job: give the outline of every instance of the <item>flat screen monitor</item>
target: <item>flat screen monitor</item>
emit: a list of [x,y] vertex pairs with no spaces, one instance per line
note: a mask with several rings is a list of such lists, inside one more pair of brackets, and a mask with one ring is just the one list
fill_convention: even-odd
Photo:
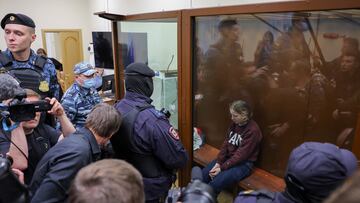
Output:
[[115,87],[114,74],[110,74],[112,75],[107,75],[102,77],[103,84],[102,85],[102,90],[104,93],[107,92],[111,93],[115,93]]
[[112,39],[111,32],[92,32],[92,34],[94,50],[95,66],[97,67],[109,69],[114,69],[113,60],[112,43]]

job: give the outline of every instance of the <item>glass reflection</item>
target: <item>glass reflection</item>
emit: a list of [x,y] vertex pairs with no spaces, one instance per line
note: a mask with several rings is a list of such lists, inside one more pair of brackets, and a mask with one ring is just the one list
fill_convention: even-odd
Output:
[[118,33],[118,47],[121,52],[122,63],[125,67],[131,63],[136,62],[140,62],[145,63],[157,73],[153,79],[154,91],[151,97],[153,101],[152,104],[159,110],[163,109],[167,112],[171,114],[170,119],[170,123],[176,128],[178,128],[178,111],[177,84],[178,80],[177,71],[177,19],[159,19],[151,21],[126,21],[118,22],[118,28],[121,32]]
[[282,176],[284,172],[290,151],[305,141],[313,141],[330,142],[346,148],[351,149],[360,101],[360,83],[358,79],[360,75],[359,49],[360,19],[359,10],[343,10],[341,11],[328,11],[310,12],[215,16],[199,17],[195,18],[194,79],[194,126],[201,130],[205,134],[207,143],[220,148],[230,121],[230,117],[227,111],[230,102],[239,99],[245,100],[252,106],[254,113],[254,120],[259,124],[264,136],[259,166],[277,175]]

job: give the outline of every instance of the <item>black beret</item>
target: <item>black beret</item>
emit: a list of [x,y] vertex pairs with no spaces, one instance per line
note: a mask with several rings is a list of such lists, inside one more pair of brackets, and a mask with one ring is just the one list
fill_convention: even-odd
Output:
[[143,63],[133,63],[129,65],[128,65],[125,70],[125,75],[142,75],[148,77],[153,77],[155,76],[155,72],[145,64]]
[[6,24],[18,24],[30,27],[35,28],[35,24],[33,20],[29,17],[23,14],[20,14],[10,13],[6,15],[5,16],[1,21],[1,25],[2,29],[4,29]]

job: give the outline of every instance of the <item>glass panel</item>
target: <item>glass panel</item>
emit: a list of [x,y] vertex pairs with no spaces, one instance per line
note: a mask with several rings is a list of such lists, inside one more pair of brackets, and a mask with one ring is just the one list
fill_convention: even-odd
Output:
[[145,63],[156,72],[156,76],[153,78],[154,90],[152,97],[153,101],[152,104],[159,110],[163,108],[167,110],[171,113],[170,122],[175,128],[178,128],[178,124],[177,81],[177,31],[177,23],[176,19],[162,19],[154,21],[118,22],[118,26],[119,34],[118,38],[119,40],[118,44],[122,51],[122,59],[125,67],[132,62],[141,62]]
[[194,53],[194,93],[194,126],[200,129],[206,137],[206,143],[220,148],[227,133],[227,129],[230,124],[229,104],[233,101],[240,99],[247,101],[253,107],[253,119],[258,123],[263,134],[263,138],[258,165],[263,168],[281,177],[284,173],[290,151],[304,141],[313,141],[330,142],[351,149],[354,135],[358,111],[360,86],[359,77],[360,70],[358,41],[360,37],[360,10],[336,10],[332,11],[319,11],[304,13],[271,13],[240,15],[208,16],[195,18]]

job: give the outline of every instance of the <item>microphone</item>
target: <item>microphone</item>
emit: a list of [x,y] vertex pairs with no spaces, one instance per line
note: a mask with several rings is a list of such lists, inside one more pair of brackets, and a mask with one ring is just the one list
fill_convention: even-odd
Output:
[[196,166],[192,168],[191,173],[191,178],[192,182],[194,180],[198,180],[202,182],[203,181],[203,177],[201,168],[197,166]]

